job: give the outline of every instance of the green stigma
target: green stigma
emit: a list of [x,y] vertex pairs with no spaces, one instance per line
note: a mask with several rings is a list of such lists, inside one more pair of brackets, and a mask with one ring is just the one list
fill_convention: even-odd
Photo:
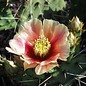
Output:
[[40,56],[38,57],[44,58],[48,52],[51,46],[50,42],[49,42],[48,38],[46,38],[43,34],[39,39],[35,40],[34,47],[34,51],[35,55]]

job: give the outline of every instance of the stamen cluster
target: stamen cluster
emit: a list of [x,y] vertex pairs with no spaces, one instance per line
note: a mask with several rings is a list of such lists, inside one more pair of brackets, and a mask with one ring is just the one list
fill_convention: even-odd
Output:
[[38,56],[42,58],[44,58],[47,54],[51,46],[50,42],[49,42],[48,38],[44,37],[46,36],[41,36],[39,39],[35,40],[34,47],[34,53]]

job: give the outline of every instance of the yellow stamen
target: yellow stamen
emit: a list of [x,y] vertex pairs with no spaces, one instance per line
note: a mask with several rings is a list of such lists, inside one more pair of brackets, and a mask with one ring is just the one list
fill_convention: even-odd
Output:
[[38,38],[40,39],[35,40],[34,47],[34,53],[38,56],[42,58],[44,58],[48,52],[51,46],[50,42],[49,42],[48,38],[47,38],[43,35],[42,35]]

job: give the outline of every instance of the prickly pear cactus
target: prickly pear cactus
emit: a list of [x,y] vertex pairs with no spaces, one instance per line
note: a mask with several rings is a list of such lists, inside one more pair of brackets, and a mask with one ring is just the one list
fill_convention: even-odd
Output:
[[63,0],[27,0],[25,3],[25,7],[24,5],[25,9],[23,9],[23,11],[21,15],[22,22],[26,21],[31,18],[39,18],[39,17],[43,18],[45,14],[45,11],[51,10],[54,11],[58,11],[63,10],[66,6],[66,2]]

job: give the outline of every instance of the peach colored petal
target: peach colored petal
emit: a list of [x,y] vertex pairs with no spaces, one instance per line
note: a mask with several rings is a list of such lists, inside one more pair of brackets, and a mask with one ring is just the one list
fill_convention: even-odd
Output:
[[6,47],[6,50],[12,53],[17,54],[17,52],[15,52],[12,48]]
[[54,46],[55,43],[59,45],[63,45],[67,40],[67,38],[69,34],[68,28],[64,25],[62,24],[60,24],[56,26],[54,31],[53,34],[52,39],[50,41]]
[[32,68],[36,67],[37,64],[36,63],[30,64],[29,64],[26,62],[22,63],[24,64],[24,70],[29,69],[27,68]]
[[8,51],[16,54],[20,55],[24,54],[25,50],[25,44],[23,40],[19,38],[15,39],[13,39],[9,41],[9,44],[11,48],[6,48]]
[[40,36],[42,29],[42,22],[41,21],[37,19],[33,19],[33,21],[32,19],[30,23],[30,20],[28,23],[30,24],[31,22],[32,31],[38,36]]
[[70,46],[67,38],[69,34],[68,28],[64,25],[62,24],[58,24],[60,25],[56,26],[52,37],[51,42],[53,50],[53,53],[59,53],[60,55],[58,59],[66,61],[68,56],[69,56]]
[[28,38],[28,33],[27,33],[23,30],[21,30],[21,31],[17,33],[14,37],[14,39],[15,39],[19,38],[24,39],[22,40],[26,42]]
[[67,61],[67,59],[69,56],[70,49],[70,45],[68,41],[62,48],[59,48],[59,52],[61,49],[60,55],[58,59],[65,61]]
[[51,39],[56,26],[60,23],[59,22],[51,20],[49,20],[45,19],[43,22],[43,27],[44,35],[50,40]]
[[53,68],[57,66],[60,66],[56,63],[52,63],[45,65],[41,65],[39,64],[35,69],[35,71],[37,75],[42,75],[40,74],[46,73]]
[[66,61],[68,56],[69,56],[70,46],[69,42],[67,40],[64,45],[58,45],[58,44],[54,46],[54,50],[52,51],[55,51],[60,54],[58,59],[65,61]]
[[58,54],[55,56],[48,57],[50,58],[39,63],[42,65],[47,65],[51,63],[56,63],[58,58],[59,58],[60,55]]
[[30,57],[25,55],[26,56],[22,55],[24,56],[20,57],[20,59],[29,64],[31,64],[35,63],[39,64],[40,62],[31,58]]
[[32,43],[32,41],[33,41],[39,37],[42,31],[42,22],[40,20],[36,19],[31,19],[30,21],[23,23],[25,24],[21,27],[19,32],[24,32],[28,34],[28,41]]
[[[49,59],[42,61],[36,60],[29,57],[25,55],[24,55],[19,59],[24,60],[22,61],[29,63],[27,64],[31,64],[35,63],[43,65],[47,65],[51,63],[57,63],[57,59],[59,58],[59,54],[57,54],[57,55],[49,58]],[[23,57],[23,58],[22,59],[22,57]]]
[[24,29],[20,31],[23,32],[23,31],[26,32],[28,35],[28,41],[32,43],[36,38],[37,40],[37,35],[32,31],[32,27],[31,26],[30,27],[28,23],[24,23],[23,29],[24,27]]

